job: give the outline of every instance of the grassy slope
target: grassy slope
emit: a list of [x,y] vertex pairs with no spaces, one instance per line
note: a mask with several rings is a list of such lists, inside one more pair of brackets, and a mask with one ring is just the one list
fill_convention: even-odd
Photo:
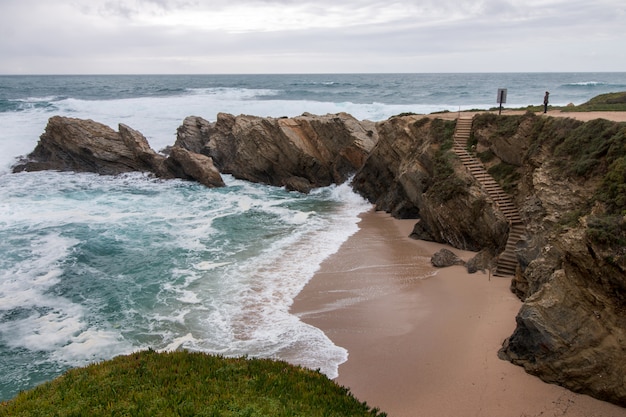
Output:
[[0,405],[0,416],[144,416],[148,417],[169,416],[383,416],[386,415],[355,399],[347,389],[336,384],[320,373],[278,361],[240,358],[225,358],[199,353],[180,352],[162,353],[144,351],[86,367],[69,371],[59,378],[19,395],[12,400]]

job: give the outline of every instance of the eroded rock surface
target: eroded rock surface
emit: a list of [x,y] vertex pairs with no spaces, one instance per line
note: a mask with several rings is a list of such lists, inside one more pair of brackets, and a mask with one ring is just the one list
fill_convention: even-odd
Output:
[[414,116],[392,117],[377,124],[379,140],[362,168],[353,178],[354,189],[375,204],[377,209],[391,213],[395,217],[421,219],[413,235],[427,237],[434,241],[449,244],[460,249],[477,251],[485,247],[502,248],[506,242],[508,224],[504,216],[487,201],[487,195],[459,161],[449,150],[455,122]]
[[145,137],[140,132],[120,123],[118,132],[103,124],[90,120],[53,116],[49,121],[34,151],[16,164],[13,168],[13,172],[51,170],[85,172],[92,172],[105,175],[114,175],[133,171],[150,172],[161,178],[179,178],[195,180],[209,187],[224,186],[223,180],[208,157],[201,155],[194,155],[183,149],[172,149],[168,159],[151,149]]
[[270,118],[220,113],[213,124],[199,117],[192,116],[185,119],[178,131],[176,145],[211,157],[220,171],[245,180],[279,186],[306,192],[312,188],[343,183],[361,167],[377,140],[377,133],[373,122],[357,120],[345,113],[321,116],[306,114],[292,118]]

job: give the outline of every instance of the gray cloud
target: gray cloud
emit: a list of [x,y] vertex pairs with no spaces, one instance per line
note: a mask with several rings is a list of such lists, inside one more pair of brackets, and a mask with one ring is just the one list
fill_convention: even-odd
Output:
[[557,71],[626,70],[626,57],[618,53],[625,43],[626,5],[620,0],[601,0],[591,3],[574,0],[529,0],[523,2],[489,0],[460,2],[449,0],[388,3],[381,0],[353,0],[339,4],[334,0],[302,1],[288,0],[243,0],[235,2],[223,0],[72,0],[52,2],[45,0],[3,0],[0,6],[0,73],[151,72],[372,72],[459,71]]

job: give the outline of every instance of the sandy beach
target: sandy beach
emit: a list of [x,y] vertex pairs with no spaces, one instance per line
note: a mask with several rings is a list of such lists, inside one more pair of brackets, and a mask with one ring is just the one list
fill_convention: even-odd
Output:
[[[497,352],[503,341],[515,329],[515,316],[522,303],[509,291],[509,278],[492,277],[488,272],[469,275],[461,265],[437,270],[429,264],[431,255],[446,246],[408,238],[415,220],[395,220],[385,213],[369,212],[362,215],[359,230],[333,256],[329,257],[295,301],[292,309],[302,320],[323,330],[335,343],[349,351],[348,361],[341,365],[336,382],[349,388],[358,399],[387,412],[390,417],[492,416],[496,417],[545,416],[626,417],[625,409],[545,383],[516,366],[497,358]],[[450,248],[463,259],[469,259],[474,254]]]

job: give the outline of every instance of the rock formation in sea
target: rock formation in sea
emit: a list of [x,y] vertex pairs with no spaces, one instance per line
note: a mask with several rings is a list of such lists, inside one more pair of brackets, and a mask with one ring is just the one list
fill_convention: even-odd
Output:
[[[521,213],[525,230],[515,249],[519,266],[512,282],[512,290],[525,302],[516,318],[517,329],[504,343],[498,356],[521,366],[546,381],[626,407],[626,174],[626,124],[597,120],[586,123],[565,118],[538,117],[529,113],[523,116],[478,115],[474,119],[468,151],[477,156],[508,193]],[[354,187],[379,208],[399,217],[419,217],[414,234],[463,249],[483,249],[481,256],[501,252],[509,229],[506,221],[481,187],[449,149],[454,122],[410,116],[392,118],[378,124],[379,140],[363,167],[354,178]]]
[[214,124],[195,116],[187,117],[179,128],[176,143],[167,150],[168,157],[152,151],[144,135],[120,123],[118,132],[103,124],[93,121],[57,116],[51,118],[34,151],[15,165],[13,171],[55,170],[115,174],[133,171],[150,172],[161,178],[180,178],[194,180],[211,187],[224,185],[220,173],[231,174],[238,178],[305,192],[317,187],[343,183],[361,167],[378,138],[374,122],[360,121],[345,113],[320,116],[308,114],[292,118],[267,118],[219,113]]
[[335,183],[343,183],[361,167],[377,140],[377,134],[374,122],[360,121],[345,113],[317,116],[306,113],[301,116],[290,118],[273,118],[219,113],[214,124],[199,117],[188,116],[178,130],[176,146],[211,157],[221,173],[231,174],[237,178],[271,185],[284,186],[290,189],[306,192],[315,187],[325,186]]
[[34,151],[17,163],[13,168],[13,172],[49,170],[88,172],[111,175],[135,171],[150,172],[161,178],[179,178],[195,180],[209,187],[224,186],[223,180],[210,159],[202,155],[193,155],[184,149],[172,149],[167,158],[151,149],[145,137],[140,133],[123,124],[119,124],[119,133],[105,125],[91,120],[54,116],[49,121]]

